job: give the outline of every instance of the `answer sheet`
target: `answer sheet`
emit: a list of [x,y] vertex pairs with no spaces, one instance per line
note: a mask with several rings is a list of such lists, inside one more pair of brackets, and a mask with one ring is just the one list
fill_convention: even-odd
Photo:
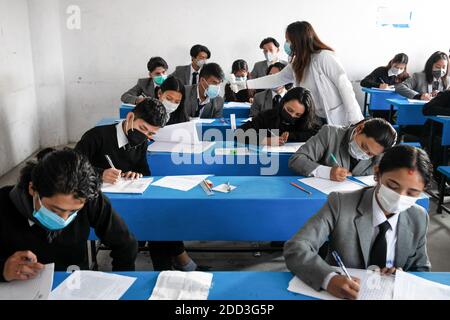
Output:
[[159,275],[155,286],[149,300],[206,300],[208,296],[212,281],[213,275],[214,274],[203,272],[162,271]]
[[183,191],[189,191],[211,175],[187,175],[183,176],[167,176],[160,179],[153,183],[152,186],[155,186],[167,188]]
[[143,194],[153,180],[153,178],[141,178],[133,180],[128,180],[122,178],[115,184],[103,183],[101,188],[102,192],[107,193],[117,193],[138,194]]
[[394,293],[394,299],[397,300],[450,300],[450,286],[448,286],[421,278],[412,274],[407,273],[402,271],[396,271],[396,277]]
[[[328,195],[332,192],[339,192],[354,191],[359,190],[365,187],[365,186],[356,182],[347,179],[341,182],[334,181],[327,179],[320,178],[314,177],[307,178],[297,179],[303,183]],[[369,185],[374,182],[373,176],[369,176],[372,178],[366,177],[353,177],[358,180],[363,182]]]
[[263,152],[280,153],[295,153],[301,146],[305,144],[306,143],[303,142],[299,143],[286,143],[285,145],[279,146],[264,146],[262,149]]

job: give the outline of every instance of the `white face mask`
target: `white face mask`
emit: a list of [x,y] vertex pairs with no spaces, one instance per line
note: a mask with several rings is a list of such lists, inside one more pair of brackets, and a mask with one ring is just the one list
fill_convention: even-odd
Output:
[[391,67],[389,71],[390,74],[393,75],[397,76],[401,74],[401,72],[402,74],[404,70],[399,68],[393,67]]
[[196,65],[201,68],[202,67],[206,64],[207,60],[208,59],[199,59],[201,60],[196,60]]
[[349,144],[349,154],[354,158],[358,160],[370,160],[373,156],[368,155],[365,151],[361,149],[361,148],[356,141],[354,135],[350,143]]
[[404,211],[408,209],[413,206],[416,202],[418,198],[398,194],[398,193],[382,184],[379,189],[377,195],[378,200],[382,208],[389,213],[399,213]]
[[179,104],[174,103],[168,100],[164,99],[163,101],[162,99],[162,104],[163,104],[168,114],[172,113],[173,112],[178,108]]
[[277,54],[275,53],[268,52],[264,53],[265,58],[267,62],[272,62],[277,60]]

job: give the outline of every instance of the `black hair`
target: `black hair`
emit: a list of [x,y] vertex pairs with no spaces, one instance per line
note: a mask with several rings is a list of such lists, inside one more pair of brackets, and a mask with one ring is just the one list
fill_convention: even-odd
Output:
[[224,73],[221,67],[216,63],[207,63],[202,67],[200,72],[199,74],[199,78],[205,78],[205,79],[211,76],[213,76],[217,78],[221,81],[223,81],[225,77]]
[[163,58],[159,57],[151,57],[147,64],[147,68],[149,72],[153,72],[156,68],[161,67],[167,70],[168,69],[168,65],[166,61]]
[[272,64],[268,67],[266,71],[266,75],[269,75],[270,71],[274,68],[278,68],[280,71],[286,67],[286,65],[285,64],[280,62],[275,62],[277,63]]
[[197,57],[199,53],[204,52],[207,54],[207,58],[210,59],[211,55],[211,53],[207,47],[203,45],[197,44],[190,49],[190,55],[192,58],[196,58]]
[[142,101],[138,104],[136,106],[132,111],[137,119],[141,119],[153,126],[160,127],[164,127],[167,121],[167,114],[165,108],[159,100],[149,97],[147,97]]
[[296,100],[305,106],[305,111],[300,119],[303,123],[303,128],[308,130],[317,127],[318,123],[318,120],[315,113],[315,106],[313,98],[311,93],[309,90],[302,87],[296,87],[289,90],[284,96],[281,100],[280,105],[282,109],[285,103],[290,102],[288,101]]
[[86,157],[77,151],[67,148],[60,150],[55,150],[51,148],[46,148],[37,154],[37,161],[29,161],[21,171],[19,181],[19,186],[25,190],[28,190],[29,182],[32,182],[33,188],[38,193],[40,197],[51,197],[57,194],[71,195],[75,198],[88,201],[98,197],[101,185],[101,181],[98,175]]
[[264,39],[263,39],[260,44],[260,49],[263,49],[263,46],[269,43],[273,43],[278,49],[280,46],[280,45],[277,40],[272,37],[268,37]]
[[173,76],[169,76],[163,83],[159,88],[160,92],[163,93],[166,91],[174,91],[178,92],[182,94],[182,98],[179,105],[177,109],[170,114],[171,119],[172,118],[182,119],[186,121],[190,120],[189,119],[188,116],[184,107],[185,97],[185,87],[181,81],[177,78]]
[[356,126],[362,123],[364,124],[363,128],[361,131],[361,133],[366,135],[367,137],[372,138],[380,145],[385,149],[390,148],[396,144],[397,138],[397,133],[390,123],[384,119],[380,118],[373,118],[371,119],[366,119],[359,122]]
[[405,64],[405,68],[402,73],[397,76],[395,80],[396,83],[400,83],[409,78],[409,75],[407,71],[407,65],[409,60],[408,56],[404,53],[399,53],[395,55],[393,59],[391,59],[386,67],[389,70],[393,65],[394,64]]
[[379,164],[379,174],[381,175],[386,172],[392,171],[398,169],[405,168],[415,170],[419,172],[423,179],[425,187],[429,186],[432,178],[433,167],[427,153],[422,149],[406,145],[398,145],[391,148],[385,152]]
[[[427,82],[430,84],[433,82],[433,73],[432,75],[433,64],[442,59],[442,60],[446,60],[448,64],[449,59],[446,53],[440,51],[436,51],[430,56],[426,62],[424,70]],[[442,81],[445,89],[447,85],[448,65],[447,68],[445,75],[442,77]]]
[[243,70],[248,71],[248,65],[246,61],[241,59],[237,59],[239,60],[235,60],[232,65],[232,73],[234,73],[238,71]]

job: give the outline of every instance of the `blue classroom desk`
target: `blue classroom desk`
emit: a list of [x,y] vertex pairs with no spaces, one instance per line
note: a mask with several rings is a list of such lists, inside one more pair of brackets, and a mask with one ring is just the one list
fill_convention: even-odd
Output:
[[[250,113],[250,105],[247,104],[237,105],[230,107],[226,107],[227,104],[224,104],[223,115],[224,118],[230,118],[230,114],[235,114],[236,119],[237,118],[248,118]],[[128,112],[132,111],[135,106],[130,104],[122,104],[119,110],[119,114],[120,118],[125,118],[128,113]]]
[[386,90],[375,88],[368,88],[362,87],[362,91],[365,93],[364,106],[364,115],[367,115],[367,110],[374,111],[382,110],[389,111],[390,109],[390,103],[386,101],[387,99],[404,98],[394,91]]
[[441,145],[443,152],[442,161],[441,165],[448,166],[448,151],[450,147],[450,117],[446,116],[427,116],[426,118],[431,120],[432,128],[431,126],[430,141],[430,145],[432,150],[434,142],[434,137],[436,133],[436,126],[440,124],[442,127]]
[[261,147],[252,146],[248,146],[250,152],[249,155],[216,155],[214,151],[218,148],[228,147],[233,146],[226,142],[217,141],[214,146],[201,154],[182,154],[166,152],[147,152],[147,158],[152,174],[156,176],[177,175],[210,174],[225,176],[250,176],[267,175],[290,176],[295,173],[288,168],[288,161],[293,153],[268,153],[260,151]]
[[[213,272],[212,285],[209,292],[208,300],[306,300],[317,299],[287,291],[288,283],[293,277],[290,272],[254,272],[232,271],[230,272]],[[146,300],[150,297],[157,280],[159,272],[117,272],[117,274],[138,278],[119,300]],[[412,272],[417,276],[446,285],[450,285],[450,272]],[[57,287],[70,274],[65,272],[55,272],[53,284],[53,289]]]
[[[238,187],[230,193],[215,192],[215,195],[208,196],[199,185],[187,192],[150,185],[142,195],[120,194],[107,194],[113,207],[125,221],[138,240],[164,240],[247,241],[284,241],[290,239],[305,222],[320,209],[327,199],[327,195],[296,180],[302,177],[266,177],[250,176],[233,177],[213,176],[209,178],[215,186],[227,182]],[[313,193],[310,195],[292,186],[289,182],[295,182]],[[426,197],[418,200],[418,204],[428,209],[430,200]],[[155,181],[162,177],[154,177]]]

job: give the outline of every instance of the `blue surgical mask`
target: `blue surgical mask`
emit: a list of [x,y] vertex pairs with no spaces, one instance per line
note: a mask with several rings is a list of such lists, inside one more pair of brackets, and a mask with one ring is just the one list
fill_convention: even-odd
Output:
[[34,210],[33,213],[33,217],[43,226],[47,229],[51,231],[55,231],[63,229],[69,225],[76,217],[78,210],[71,213],[67,220],[65,220],[61,217],[55,213],[45,207],[38,196],[38,198],[40,205],[40,209],[36,211],[34,201],[33,202],[33,206]]
[[291,56],[292,54],[291,44],[290,43],[286,41],[284,44],[284,50],[288,56]]
[[207,90],[206,89],[205,95],[212,99],[216,98],[220,93],[220,85],[213,85],[209,84]]
[[247,79],[247,77],[245,76],[241,76],[243,77],[235,77],[236,81],[246,81]]

